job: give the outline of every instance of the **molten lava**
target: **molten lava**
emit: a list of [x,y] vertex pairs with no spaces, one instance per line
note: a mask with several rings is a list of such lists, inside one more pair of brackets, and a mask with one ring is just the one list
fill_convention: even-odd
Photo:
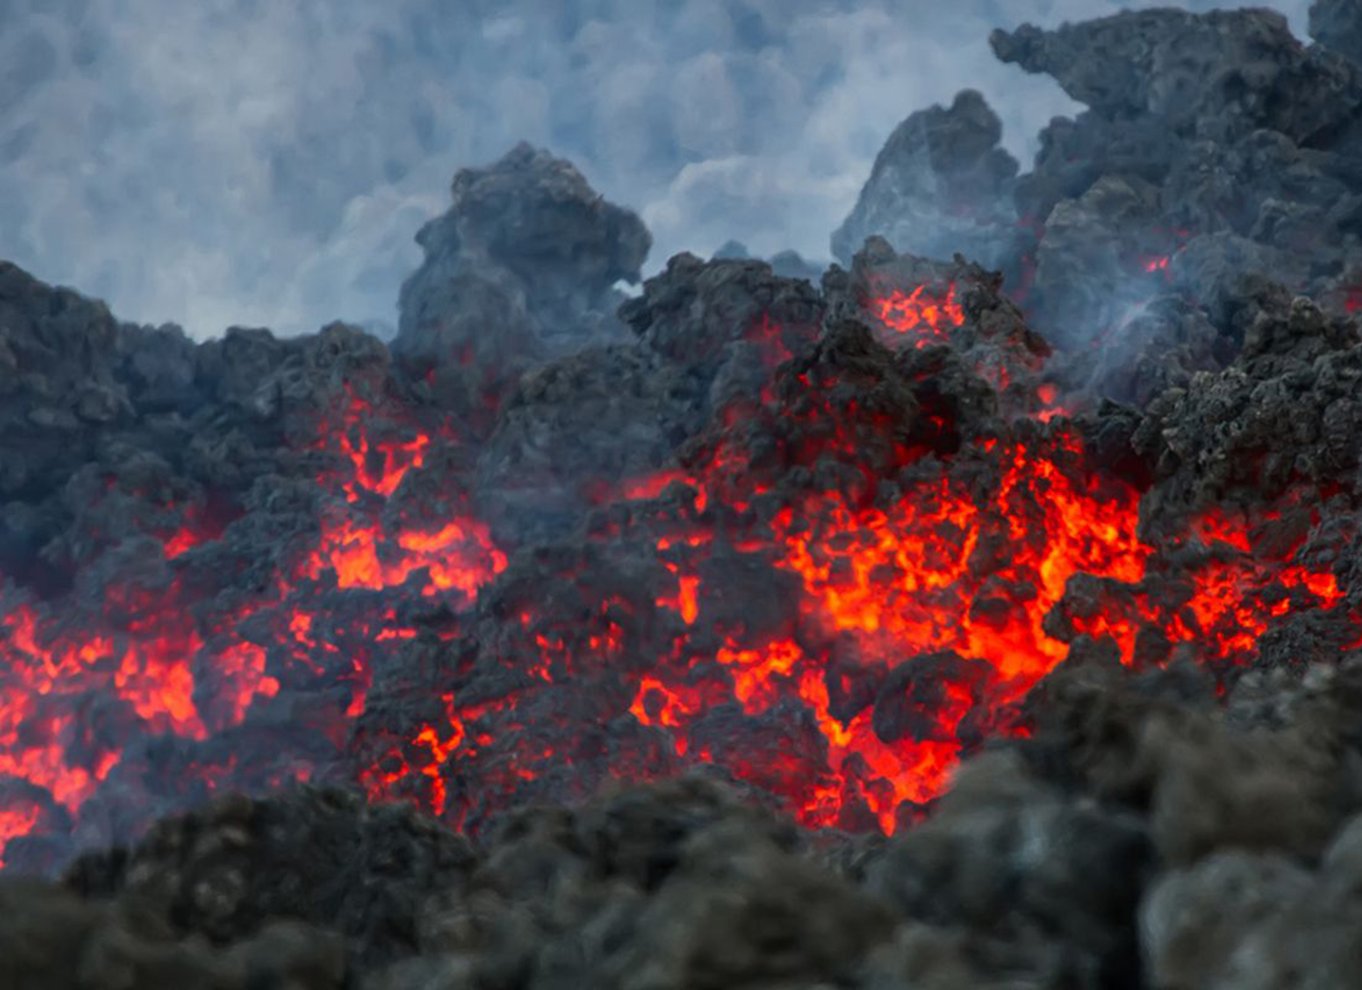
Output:
[[[1244,523],[1209,515],[1195,527],[1200,541],[1225,545],[1197,562],[1175,591],[1167,590],[1166,559],[1137,536],[1139,492],[1095,469],[1076,434],[1059,424],[1007,440],[987,439],[951,458],[936,458],[924,446],[890,441],[883,451],[897,470],[916,470],[916,482],[888,503],[867,499],[877,478],[863,477],[870,454],[857,430],[867,426],[885,438],[894,432],[892,418],[851,400],[839,406],[827,398],[842,384],[835,371],[781,373],[802,388],[805,430],[781,434],[784,461],[818,476],[837,462],[856,467],[851,487],[803,487],[782,497],[740,446],[723,439],[689,471],[674,467],[624,482],[621,497],[643,503],[626,528],[602,534],[624,545],[652,544],[663,575],[658,593],[614,605],[624,624],[577,636],[536,632],[521,654],[538,678],[504,698],[506,713],[535,709],[538,694],[568,688],[600,661],[633,679],[626,709],[650,741],[638,746],[678,765],[707,761],[781,798],[805,825],[893,830],[941,793],[962,753],[989,734],[1024,734],[1017,703],[1065,657],[1076,635],[1109,636],[1130,664],[1141,633],[1153,630],[1169,645],[1197,642],[1207,663],[1246,661],[1271,621],[1299,611],[1334,609],[1342,598],[1334,575],[1256,554]],[[566,750],[531,750],[531,729],[513,718],[455,705],[446,725],[426,725],[388,751],[396,772],[370,774],[378,794],[415,796],[466,824],[478,815],[477,760],[514,762],[522,779],[539,780],[566,757]],[[768,616],[754,605],[761,592],[730,574],[763,574],[793,578],[797,592],[785,609]],[[1070,581],[1081,575],[1114,589],[1094,606],[1068,600]],[[790,394],[774,384],[762,391],[764,413],[776,429],[789,415]],[[620,752],[610,765],[614,774],[630,778],[658,772]],[[1039,389],[1043,422],[1063,416],[1054,385]],[[526,631],[557,621],[531,608],[520,616]],[[510,796],[527,793],[503,771],[496,786]],[[777,368],[791,355],[780,343],[764,367]],[[986,490],[971,482],[985,465],[995,473]],[[745,618],[735,620],[730,601],[754,601]],[[469,741],[469,725],[490,727],[478,740]],[[774,498],[785,503],[765,514],[756,508]],[[413,774],[437,785],[412,791]],[[719,414],[729,430],[741,421]]]
[[[599,485],[578,557],[543,550],[530,582],[469,507],[467,463],[451,458],[460,429],[346,385],[333,417],[295,447],[316,469],[317,512],[309,529],[280,535],[271,561],[242,561],[222,554],[250,513],[162,504],[128,546],[150,547],[100,590],[48,601],[9,583],[0,588],[0,777],[0,847],[81,809],[104,788],[126,787],[155,765],[146,748],[160,736],[185,753],[186,794],[343,774],[376,799],[416,800],[455,825],[474,828],[520,801],[571,796],[607,775],[636,780],[706,762],[780,798],[804,825],[893,832],[944,791],[958,759],[989,736],[1025,734],[1019,704],[1083,636],[1111,639],[1126,664],[1160,664],[1182,648],[1221,673],[1252,658],[1260,638],[1294,615],[1338,613],[1346,599],[1334,572],[1297,561],[1295,548],[1260,540],[1261,517],[1207,513],[1169,546],[1146,545],[1139,534],[1141,492],[1094,463],[1055,386],[1009,358],[978,365],[979,380],[1023,396],[1017,417],[972,434],[911,360],[968,322],[955,284],[888,291],[864,304],[867,323],[912,343],[876,364],[874,339],[822,352],[818,328],[784,328],[766,316],[737,331],[766,383],[715,410],[709,428],[676,464]],[[265,753],[212,748],[257,725],[287,740]],[[391,701],[390,669],[413,681],[406,707]],[[253,567],[250,582],[227,589],[228,579]]]
[[[507,564],[480,522],[466,517],[408,526],[381,522],[381,510],[409,472],[419,470],[432,439],[424,433],[402,442],[369,442],[363,424],[374,412],[351,394],[339,433],[325,432],[316,449],[337,453],[336,468],[317,478],[322,491],[335,493],[312,548],[301,551],[291,573],[275,573],[272,585],[220,611],[203,610],[173,570],[156,576],[149,586],[111,584],[92,614],[75,617],[57,607],[13,594],[0,621],[0,774],[33,785],[73,816],[119,765],[126,741],[163,734],[199,741],[243,723],[252,709],[280,695],[282,679],[312,681],[318,690],[348,684],[344,716],[361,715],[377,644],[411,638],[415,630],[399,627],[392,607],[364,614],[352,625],[348,600],[329,596],[329,589],[401,590],[403,595],[442,599],[461,609]],[[161,557],[173,566],[192,565],[192,551],[221,537],[222,527],[184,525],[162,539]],[[37,814],[0,804],[0,851]],[[91,737],[84,712],[121,704],[112,718],[117,730]],[[306,779],[311,770],[305,762],[289,768],[290,777]],[[204,767],[204,784],[214,786],[210,768]]]
[[950,331],[961,326],[965,321],[965,314],[956,299],[957,285],[951,283],[940,290],[921,285],[908,292],[897,290],[871,300],[870,307],[873,314],[882,324],[900,334],[914,337],[916,347],[922,348],[934,343],[950,342]]

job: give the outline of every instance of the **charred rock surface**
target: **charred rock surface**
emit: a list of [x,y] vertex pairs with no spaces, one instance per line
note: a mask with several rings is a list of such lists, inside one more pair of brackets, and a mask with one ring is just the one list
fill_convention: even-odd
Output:
[[805,281],[776,277],[767,263],[748,261],[702,262],[691,255],[679,255],[658,275],[646,281],[644,294],[620,307],[619,317],[636,335],[635,343],[590,348],[525,374],[500,410],[496,426],[479,453],[477,486],[484,517],[513,539],[567,534],[606,493],[667,466],[675,452],[700,431],[718,406],[763,384],[767,366],[753,358],[771,335],[811,333],[823,316],[824,302]]
[[1074,120],[1058,120],[1045,130],[1034,169],[1018,181],[1018,211],[1037,225],[1032,300],[1037,321],[1056,343],[1080,345],[1095,331],[1103,349],[1119,348],[1130,320],[1147,317],[1146,300],[1162,291],[1209,309],[1212,325],[1220,326],[1208,293],[1220,278],[1265,273],[1298,291],[1325,296],[1334,288],[1334,305],[1345,306],[1356,251],[1357,172],[1348,165],[1356,156],[1361,89],[1355,66],[1320,46],[1301,47],[1280,16],[1266,11],[1235,11],[1199,15],[1163,10],[1132,13],[1048,32],[1028,27],[992,38],[998,56],[1027,70],[1052,74],[1069,94],[1091,108]]
[[[999,154],[988,111],[973,93],[962,93],[951,111],[937,109],[908,118],[886,147],[853,212],[833,240],[837,255],[847,259],[865,237],[879,234],[916,253],[946,257],[956,248],[1003,272],[1034,326],[1065,353],[1052,372],[1072,389],[1142,406],[1170,385],[1185,386],[1198,371],[1220,371],[1237,354],[1238,338],[1221,304],[1245,275],[1265,275],[1339,313],[1362,306],[1357,220],[1361,189],[1357,177],[1362,79],[1349,59],[1352,5],[1317,3],[1311,21],[1320,44],[1302,46],[1280,15],[1259,9],[1196,14],[1171,9],[1131,12],[1048,31],[1029,26],[991,37],[997,56],[1028,71],[1048,74],[1088,109],[1074,119],[1058,118],[1042,132],[1040,150],[1029,172],[991,186],[961,185],[956,215],[990,218],[986,250],[913,242],[900,223],[928,230],[952,229],[959,216],[915,224],[952,195],[943,192],[916,141],[973,147],[971,164],[956,162],[956,174],[973,177]],[[936,189],[913,199],[905,189]]]
[[1319,491],[1335,491],[1355,483],[1358,466],[1357,384],[1362,378],[1362,342],[1356,321],[1328,316],[1307,298],[1290,296],[1276,287],[1260,285],[1262,296],[1246,295],[1238,318],[1244,337],[1239,356],[1222,371],[1197,374],[1185,387],[1169,388],[1152,401],[1135,442],[1155,462],[1160,481],[1145,502],[1147,520],[1154,521],[1169,513],[1180,516],[1212,506],[1276,499],[1304,480]]
[[1045,31],[1027,25],[1011,33],[995,32],[990,41],[1001,60],[1015,63],[1028,71],[1052,74],[1069,95],[1109,122],[1147,116],[1159,119],[1172,134],[1221,142],[1233,141],[1259,130],[1271,130],[1301,144],[1337,128],[1341,120],[1351,116],[1358,81],[1351,67],[1330,53],[1296,43],[1282,15],[1266,10],[1222,11],[1198,15],[1170,8],[1126,13]]

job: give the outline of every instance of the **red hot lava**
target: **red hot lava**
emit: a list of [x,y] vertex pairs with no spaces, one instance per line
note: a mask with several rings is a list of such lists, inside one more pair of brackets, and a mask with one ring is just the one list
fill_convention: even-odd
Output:
[[[561,796],[567,770],[637,778],[708,762],[781,798],[804,825],[894,831],[943,791],[960,756],[987,736],[1025,734],[1018,702],[1063,660],[1076,636],[1110,637],[1126,664],[1163,663],[1180,644],[1221,669],[1251,658],[1262,635],[1291,615],[1339,610],[1344,596],[1333,573],[1294,562],[1294,549],[1260,550],[1249,519],[1208,514],[1174,547],[1150,546],[1139,537],[1139,492],[1095,466],[1049,384],[1036,387],[1041,411],[959,441],[945,409],[885,401],[893,383],[866,378],[865,357],[804,359],[819,338],[762,320],[741,335],[759,350],[768,382],[740,411],[719,410],[710,434],[684,464],[627,481],[575,564],[525,585],[458,491],[463,476],[445,460],[454,432],[346,391],[337,419],[303,450],[320,458],[316,528],[286,540],[267,580],[247,594],[212,597],[211,549],[231,542],[231,528],[200,526],[172,511],[154,530],[156,552],[84,604],[41,602],[5,585],[0,624],[0,773],[24,788],[0,793],[0,849],[56,814],[75,819],[99,789],[146,761],[132,750],[157,734],[202,748],[244,726],[301,720],[301,733],[326,739],[371,797],[414,799],[455,824],[473,826],[518,800]],[[867,314],[918,345],[945,340],[967,320],[954,283],[869,300]],[[366,721],[375,676],[415,663],[431,678],[411,712],[375,727]],[[314,755],[280,752],[252,782],[310,776]],[[191,762],[206,788],[242,784],[235,751],[229,760]],[[111,711],[95,733],[86,717],[95,704]],[[579,724],[551,722],[560,711],[590,712]],[[413,615],[443,610],[444,625],[417,622]]]
[[[1110,636],[1126,662],[1161,662],[1178,643],[1195,645],[1209,664],[1247,661],[1270,623],[1293,613],[1334,610],[1343,599],[1334,576],[1256,552],[1245,523],[1207,516],[1189,536],[1203,551],[1191,565],[1138,537],[1139,492],[1095,469],[1075,432],[1060,423],[981,440],[949,457],[905,441],[886,445],[892,470],[913,475],[897,497],[879,502],[871,493],[886,474],[859,477],[868,459],[863,428],[891,437],[893,416],[864,408],[855,396],[839,406],[827,397],[839,387],[837,373],[786,370],[782,381],[799,385],[795,397],[774,379],[742,420],[718,414],[727,431],[767,417],[781,441],[758,443],[766,463],[758,464],[725,436],[689,469],[671,468],[625,482],[622,497],[641,503],[622,529],[607,528],[599,538],[654,548],[664,576],[658,593],[613,602],[609,634],[554,634],[551,657],[541,628],[560,629],[570,621],[530,607],[520,618],[532,647],[503,646],[539,673],[492,707],[451,702],[446,724],[422,724],[408,741],[394,740],[368,778],[372,794],[415,796],[462,825],[484,812],[479,761],[498,766],[494,785],[500,801],[528,795],[567,758],[572,727],[562,724],[563,748],[533,751],[533,730],[514,713],[540,711],[535,700],[590,683],[595,663],[630,679],[627,712],[645,731],[635,751],[615,751],[609,770],[620,777],[644,776],[710,762],[783,800],[806,825],[893,830],[943,790],[961,753],[989,734],[1023,734],[1017,702],[1065,657],[1075,635]],[[851,467],[852,482],[778,493],[770,465],[838,479],[837,464]],[[1092,602],[1068,600],[1071,578],[1100,581],[1111,593]],[[771,615],[756,582],[795,589]],[[1041,386],[1042,423],[1063,415],[1052,386]],[[802,402],[813,430],[780,432]],[[1163,655],[1137,658],[1137,639],[1162,641]],[[762,323],[774,355],[788,360],[789,348]],[[594,715],[603,723],[619,719],[607,706]]]
[[[1005,469],[991,500],[982,503],[945,465],[887,508],[858,505],[840,491],[812,493],[773,515],[769,548],[749,542],[748,551],[773,557],[775,566],[798,577],[796,636],[763,637],[748,630],[730,635],[715,653],[716,669],[695,658],[642,680],[632,710],[639,719],[675,735],[677,752],[693,751],[686,729],[715,699],[734,698],[747,714],[756,715],[797,698],[825,740],[826,764],[810,768],[798,794],[787,794],[799,819],[810,825],[843,825],[847,808],[866,807],[883,830],[894,831],[902,807],[910,810],[940,793],[962,749],[962,723],[968,718],[981,728],[1017,731],[1004,712],[1062,659],[1068,646],[1043,630],[1046,617],[1063,595],[1069,577],[1081,572],[1130,584],[1141,582],[1151,550],[1136,538],[1136,492],[1085,477],[1082,452],[1074,436],[1060,432],[1030,445],[993,446]],[[848,718],[833,714],[828,680],[831,651],[852,652],[871,673],[882,676],[932,655],[954,653],[958,671],[934,669],[933,704],[916,718],[913,730],[887,741],[869,704]],[[707,595],[696,586],[686,623],[705,625]],[[761,766],[735,768],[758,785],[771,786]]]
[[956,298],[956,285],[953,281],[940,290],[923,285],[906,292],[897,289],[871,299],[869,307],[874,316],[884,325],[900,334],[914,337],[914,346],[921,348],[933,343],[945,343],[950,341],[950,331],[962,325],[966,319],[963,310]]

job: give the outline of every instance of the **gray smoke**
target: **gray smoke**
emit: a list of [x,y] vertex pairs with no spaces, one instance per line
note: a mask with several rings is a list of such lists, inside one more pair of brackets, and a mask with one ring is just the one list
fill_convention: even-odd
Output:
[[[43,277],[107,299],[121,317],[143,321],[176,320],[202,338],[233,324],[268,325],[283,333],[311,330],[332,319],[394,324],[398,285],[421,259],[411,237],[424,220],[444,210],[454,169],[493,160],[522,138],[571,158],[608,199],[637,208],[655,235],[650,270],[682,248],[706,255],[733,237],[761,256],[792,248],[813,259],[828,257],[828,236],[848,212],[884,139],[906,114],[972,86],[982,91],[1004,119],[1006,145],[1028,162],[1035,133],[1051,116],[1076,109],[1051,81],[996,63],[987,47],[988,29],[1031,21],[1045,26],[1155,3],[1101,0],[749,0],[300,0],[294,3],[241,0],[0,0],[0,254]],[[1308,0],[1279,0],[1300,35]]]

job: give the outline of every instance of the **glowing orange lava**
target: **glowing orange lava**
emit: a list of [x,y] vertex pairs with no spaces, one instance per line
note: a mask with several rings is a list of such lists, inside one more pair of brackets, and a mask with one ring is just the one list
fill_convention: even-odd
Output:
[[964,310],[956,300],[956,285],[952,282],[942,291],[926,286],[918,286],[910,292],[895,290],[885,295],[870,300],[871,311],[885,326],[901,334],[916,336],[915,346],[921,348],[935,342],[948,342],[950,331],[961,326],[965,320]]
[[[53,813],[75,815],[101,786],[118,787],[138,735],[175,737],[188,747],[245,724],[287,725],[306,701],[315,706],[305,729],[342,751],[371,799],[415,800],[456,827],[475,826],[520,800],[562,797],[586,766],[632,780],[706,761],[779,798],[804,825],[891,833],[924,813],[962,757],[987,737],[1026,735],[1019,704],[1084,635],[1111,639],[1126,664],[1162,664],[1176,646],[1219,672],[1252,657],[1262,637],[1292,614],[1341,610],[1345,592],[1329,568],[1308,566],[1256,528],[1275,516],[1206,512],[1165,547],[1140,540],[1140,492],[1094,464],[1053,385],[1000,361],[980,371],[985,381],[1010,393],[1017,420],[976,427],[903,367],[934,355],[888,354],[858,326],[849,358],[811,328],[785,328],[765,316],[737,329],[729,342],[756,367],[752,388],[715,410],[710,428],[660,471],[590,487],[594,513],[584,535],[551,548],[529,547],[514,570],[463,492],[451,427],[432,413],[421,423],[393,399],[365,400],[347,386],[333,416],[291,449],[317,481],[319,512],[282,537],[270,563],[216,562],[217,510],[167,509],[139,535],[158,538],[131,578],[85,599],[49,603],[0,583],[0,777],[15,778],[24,796],[0,799],[0,850]],[[953,284],[888,293],[866,307],[906,347],[946,341],[967,319]],[[237,785],[237,752],[193,766],[201,790]],[[306,778],[313,770],[302,757],[271,769],[269,781]],[[210,569],[220,565],[249,570],[249,593]],[[412,696],[393,706],[392,673],[415,680]]]
[[29,802],[26,806],[22,804],[12,807],[0,808],[0,869],[4,868],[5,863],[3,855],[3,851],[9,840],[29,834],[36,826],[41,816],[40,807]]
[[[304,552],[290,574],[274,574],[274,584],[217,614],[196,613],[183,583],[173,576],[162,586],[111,585],[98,614],[75,619],[47,605],[18,598],[0,611],[0,773],[39,788],[73,815],[122,760],[120,735],[90,739],[81,714],[84,697],[116,697],[125,707],[131,733],[172,735],[195,741],[244,722],[253,708],[279,696],[285,671],[304,671],[320,684],[349,682],[351,694],[343,713],[349,719],[362,714],[370,678],[371,644],[402,643],[417,633],[399,624],[391,607],[358,624],[332,613],[318,594],[330,588],[384,591],[399,588],[465,608],[507,562],[479,521],[465,517],[410,525],[379,522],[384,507],[411,472],[421,470],[432,439],[417,429],[409,439],[370,441],[366,425],[374,410],[348,392],[340,429],[317,440],[316,449],[336,456],[337,469],[318,478],[322,491],[335,493],[314,547]],[[161,532],[166,566],[180,566],[194,549],[221,537],[222,525],[185,523]],[[0,856],[7,840],[25,833],[40,814],[31,807],[0,803]],[[249,622],[271,632],[269,642],[256,642],[239,632]],[[197,672],[211,672],[212,697],[203,696]],[[215,788],[219,769],[204,765],[202,783]],[[302,761],[288,771],[293,779],[306,779],[311,769]]]

